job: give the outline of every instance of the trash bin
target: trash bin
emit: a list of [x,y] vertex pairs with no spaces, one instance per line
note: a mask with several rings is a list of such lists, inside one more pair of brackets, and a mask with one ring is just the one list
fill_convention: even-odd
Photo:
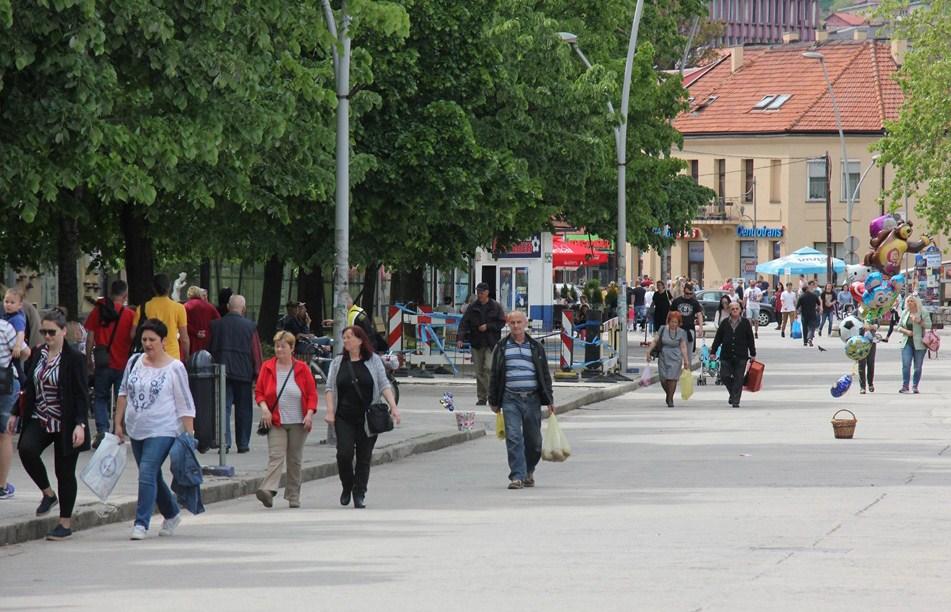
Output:
[[203,453],[209,449],[217,447],[217,432],[218,428],[217,407],[217,392],[216,369],[211,355],[208,351],[202,350],[189,357],[188,364],[189,387],[195,404],[196,412],[194,423],[198,452]]

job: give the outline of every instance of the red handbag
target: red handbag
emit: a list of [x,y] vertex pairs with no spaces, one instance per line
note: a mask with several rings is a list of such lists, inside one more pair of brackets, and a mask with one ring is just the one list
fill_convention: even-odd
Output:
[[764,370],[765,368],[764,363],[754,360],[750,361],[749,367],[744,380],[744,390],[751,392],[757,392],[761,389]]

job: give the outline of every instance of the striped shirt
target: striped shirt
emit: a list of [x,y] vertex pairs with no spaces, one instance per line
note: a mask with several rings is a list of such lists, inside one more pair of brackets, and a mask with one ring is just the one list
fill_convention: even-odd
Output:
[[277,365],[276,372],[277,388],[279,392],[283,385],[284,389],[279,398],[279,409],[281,425],[298,424],[303,422],[302,395],[294,376],[293,367],[283,369]]
[[62,411],[59,394],[59,378],[62,353],[57,354],[51,361],[48,357],[48,347],[43,347],[33,375],[36,392],[36,408],[34,414],[34,418],[38,419],[46,432],[53,433],[61,431]]
[[15,345],[16,337],[17,332],[12,325],[5,320],[0,319],[0,368],[8,368],[12,360],[12,351]]
[[505,346],[505,389],[509,391],[523,392],[536,391],[538,387],[535,365],[533,359],[532,346],[527,338],[522,344],[517,342],[510,336]]

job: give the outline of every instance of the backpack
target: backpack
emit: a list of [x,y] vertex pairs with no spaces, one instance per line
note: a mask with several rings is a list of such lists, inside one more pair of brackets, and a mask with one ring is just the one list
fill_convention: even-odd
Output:
[[932,358],[932,353],[935,353],[933,358],[937,358],[937,355],[940,348],[940,337],[931,329],[927,329],[921,339],[927,350],[929,358]]

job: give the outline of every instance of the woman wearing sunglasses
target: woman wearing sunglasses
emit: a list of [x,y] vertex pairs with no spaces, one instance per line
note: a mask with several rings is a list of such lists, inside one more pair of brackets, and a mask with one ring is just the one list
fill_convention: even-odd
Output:
[[[47,534],[47,540],[58,541],[71,537],[71,517],[77,494],[76,466],[80,452],[90,449],[90,441],[87,424],[89,409],[89,397],[85,357],[65,342],[67,323],[62,311],[53,310],[42,317],[39,329],[45,343],[36,349],[25,366],[24,399],[18,415],[23,422],[18,448],[20,457],[25,469],[44,496],[35,514],[39,517],[47,515],[55,505],[60,504],[60,522]],[[54,447],[54,467],[57,480],[58,496],[53,492],[41,454],[51,443]],[[15,418],[8,421],[8,432],[12,433],[15,427]]]

